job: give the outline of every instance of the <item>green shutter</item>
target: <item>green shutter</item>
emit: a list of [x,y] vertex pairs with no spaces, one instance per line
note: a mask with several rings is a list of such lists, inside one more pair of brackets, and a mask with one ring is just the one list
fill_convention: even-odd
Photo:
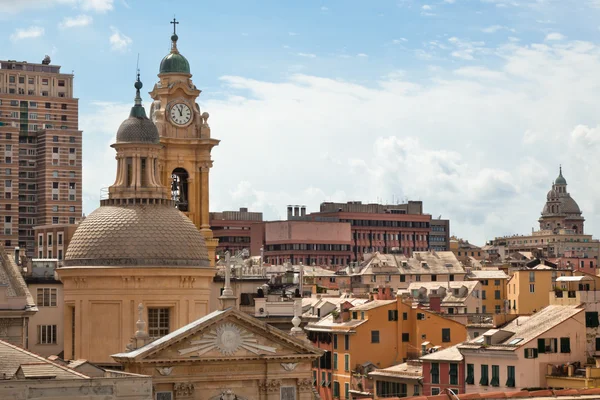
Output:
[[479,383],[482,386],[487,386],[489,382],[488,381],[488,365],[482,364],[481,367],[481,377]]
[[492,365],[492,376],[491,383],[490,381],[491,386],[495,386],[495,387],[499,386],[499,366],[497,365]]
[[537,342],[537,347],[538,353],[545,353],[545,339],[538,339]]
[[571,352],[570,347],[570,338],[568,337],[562,337],[564,338],[560,338],[560,352],[563,353],[569,353]]
[[474,384],[474,364],[467,364],[467,372],[466,383],[469,384]]
[[593,328],[597,327],[600,325],[598,317],[598,312],[587,312],[585,313],[586,323],[586,327]]
[[338,369],[338,354],[336,353],[334,353],[333,358],[333,369],[336,370]]
[[515,387],[515,367],[513,366],[507,366],[507,377],[506,386],[509,387]]

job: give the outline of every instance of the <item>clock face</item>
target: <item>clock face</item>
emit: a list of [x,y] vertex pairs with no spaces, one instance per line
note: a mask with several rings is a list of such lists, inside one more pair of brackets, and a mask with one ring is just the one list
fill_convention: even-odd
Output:
[[192,112],[188,105],[184,103],[176,103],[171,107],[170,112],[170,116],[171,120],[174,124],[181,125],[185,125],[191,120],[192,116]]

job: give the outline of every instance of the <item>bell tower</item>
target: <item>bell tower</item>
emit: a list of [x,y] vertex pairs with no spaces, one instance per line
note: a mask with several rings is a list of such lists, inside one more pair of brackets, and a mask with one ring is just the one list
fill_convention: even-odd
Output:
[[208,122],[209,114],[201,111],[196,101],[201,92],[192,82],[189,63],[177,48],[178,37],[176,31],[177,21],[173,18],[173,33],[171,37],[171,52],[160,61],[159,80],[149,94],[154,100],[150,110],[151,118],[158,129],[162,148],[159,166],[159,172],[162,184],[167,187],[178,209],[188,216],[204,236],[211,263],[213,267],[218,239],[214,239],[209,224],[209,173],[212,166],[211,151],[220,141],[212,138]]

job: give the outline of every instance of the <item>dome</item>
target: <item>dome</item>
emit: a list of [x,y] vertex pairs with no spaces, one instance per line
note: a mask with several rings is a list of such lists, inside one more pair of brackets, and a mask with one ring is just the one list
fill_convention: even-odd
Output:
[[576,202],[572,197],[568,196],[566,197],[562,197],[561,200],[561,211],[562,213],[573,214],[581,214],[580,208]]
[[137,204],[133,205],[102,205],[82,221],[72,237],[65,256],[65,267],[86,266],[149,267],[210,267],[208,253],[203,236],[189,218],[169,204]]
[[560,185],[567,185],[567,182],[565,178],[563,177],[562,172],[562,168],[560,168],[559,172],[559,176],[556,178],[555,183],[555,184]]
[[117,132],[116,141],[118,143],[145,143],[160,144],[160,139],[158,130],[152,121],[150,121],[147,117],[141,101],[140,90],[143,86],[138,74],[138,78],[134,85],[136,89],[136,94],[135,103],[131,110],[129,117],[120,126]]
[[140,117],[135,116],[132,109],[132,114],[120,126],[117,132],[116,143],[149,143],[158,144],[160,143],[160,139],[158,131],[154,123],[144,116]]
[[161,60],[160,67],[160,74],[167,73],[177,73],[190,74],[190,68],[189,63],[186,58],[182,55],[178,53],[170,53]]

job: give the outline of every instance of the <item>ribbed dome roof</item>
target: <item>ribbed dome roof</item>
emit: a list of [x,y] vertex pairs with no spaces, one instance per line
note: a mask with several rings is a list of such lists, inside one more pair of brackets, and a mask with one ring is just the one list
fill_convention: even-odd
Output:
[[116,141],[118,143],[145,143],[160,144],[160,139],[159,134],[157,129],[153,122],[148,119],[141,101],[140,90],[143,86],[138,74],[138,78],[134,85],[136,89],[136,94],[135,103],[131,110],[129,117],[121,124],[117,132]]
[[580,214],[581,212],[579,207],[575,200],[569,196],[565,197],[560,198],[561,204],[561,212],[571,214],[575,213]]
[[181,73],[190,74],[190,68],[189,63],[186,58],[182,55],[178,53],[171,53],[163,58],[160,64],[160,69],[159,73]]
[[203,236],[189,218],[169,204],[137,205],[107,205],[99,207],[81,222],[69,244],[65,258],[65,267],[84,266],[109,266],[132,267],[142,266],[159,267],[169,266],[178,267],[209,267],[208,253]]
[[144,116],[142,118],[131,115],[121,124],[117,132],[116,143],[147,143],[160,144],[160,137],[157,129],[153,122]]

